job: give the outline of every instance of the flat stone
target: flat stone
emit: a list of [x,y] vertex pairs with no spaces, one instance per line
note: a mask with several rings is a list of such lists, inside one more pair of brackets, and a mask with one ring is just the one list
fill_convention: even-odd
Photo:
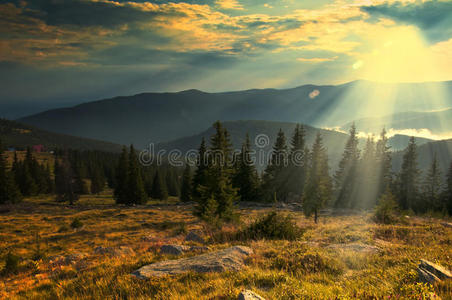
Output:
[[442,266],[423,259],[421,259],[420,264],[419,262],[418,269],[419,279],[423,282],[428,282],[430,283],[443,280],[446,279],[451,279],[452,277],[452,276],[451,272]]
[[446,222],[442,222],[441,225],[443,225],[443,226],[448,228],[452,228],[452,223]]
[[200,243],[202,244],[206,242],[205,241],[203,237],[198,233],[194,231],[190,231],[187,235],[185,239],[186,242],[190,241]]
[[189,247],[185,246],[177,245],[162,245],[160,248],[160,252],[163,254],[177,255],[181,255],[189,250]]
[[238,296],[238,300],[265,300],[264,298],[253,292],[249,290],[243,290]]
[[143,279],[168,275],[182,274],[187,272],[208,273],[213,272],[238,271],[243,268],[245,259],[253,253],[251,248],[243,246],[235,246],[222,250],[192,257],[173,260],[167,260],[144,266],[131,274]]
[[105,254],[110,255],[116,257],[131,255],[133,255],[136,253],[131,248],[126,246],[112,247],[105,247],[99,246],[94,249],[94,252],[97,254]]

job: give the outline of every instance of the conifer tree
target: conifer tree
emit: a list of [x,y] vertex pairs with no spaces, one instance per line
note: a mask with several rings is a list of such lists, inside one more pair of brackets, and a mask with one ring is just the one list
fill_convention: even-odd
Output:
[[69,202],[70,205],[73,205],[79,198],[78,189],[74,172],[73,172],[71,164],[68,159],[66,154],[61,159],[61,161],[56,160],[55,165],[55,189],[57,194],[58,200],[65,202]]
[[151,197],[154,199],[165,200],[168,198],[168,194],[166,184],[161,175],[161,171],[160,173],[158,169],[155,174],[152,186],[152,192]]
[[275,199],[278,201],[285,201],[288,195],[287,180],[288,174],[287,170],[288,158],[288,152],[284,132],[280,129],[278,133],[277,138],[273,147],[272,154],[269,163],[266,168],[264,174],[263,178],[265,190],[266,198],[269,199]]
[[197,166],[193,179],[192,190],[192,196],[195,200],[199,200],[201,195],[199,189],[202,186],[207,186],[208,166],[208,156],[206,144],[203,137],[200,146],[198,150],[198,156],[196,164]]
[[15,183],[13,174],[7,170],[7,166],[3,151],[3,146],[0,140],[0,204],[11,203],[16,203],[21,200],[21,196],[20,192]]
[[[428,209],[440,211],[446,208],[442,205],[441,201],[442,183],[442,176],[439,167],[437,159],[436,153],[435,153],[430,167],[427,173],[424,181],[423,192],[424,200],[422,205],[418,205],[420,210],[426,211]],[[428,207],[421,207],[425,205]]]
[[320,134],[318,132],[312,149],[308,177],[303,198],[303,208],[304,214],[308,217],[314,215],[314,220],[316,224],[318,220],[319,210],[325,206],[329,201],[331,197],[332,187],[332,182],[329,173],[328,158],[326,150],[323,145],[323,141]]
[[420,172],[418,168],[417,155],[418,157],[416,143],[414,137],[411,137],[408,145],[403,156],[403,160],[401,170],[399,175],[398,194],[398,198],[402,209],[412,209],[416,210],[416,206],[418,198],[419,190],[419,180]]
[[307,165],[305,165],[307,160],[305,156],[305,139],[306,133],[303,125],[297,124],[294,130],[293,135],[291,139],[291,144],[289,156],[288,169],[289,174],[288,179],[288,191],[296,195],[301,199],[302,197],[306,179],[306,173]]
[[349,133],[350,135],[345,147],[344,152],[337,171],[334,177],[337,196],[335,204],[336,207],[345,208],[352,208],[356,201],[357,178],[358,164],[360,156],[360,152],[358,148],[358,139],[355,125],[353,124],[350,129]]
[[452,216],[452,161],[451,163],[448,171],[447,178],[447,186],[445,194],[445,200],[446,206],[448,210],[449,216]]
[[392,154],[388,145],[388,139],[386,130],[383,128],[378,141],[376,145],[375,152],[376,167],[375,168],[377,184],[378,188],[376,198],[378,199],[390,188],[392,180]]
[[192,197],[192,186],[191,169],[189,164],[187,163],[184,170],[182,180],[181,194],[180,198],[182,202],[187,202],[191,201]]
[[129,155],[126,147],[123,147],[123,149],[119,159],[118,165],[116,169],[116,183],[114,191],[114,196],[116,200],[116,203],[121,204],[128,204],[128,185],[129,163]]
[[105,184],[105,179],[103,175],[99,166],[97,165],[92,165],[91,167],[90,174],[91,184],[90,189],[92,194],[98,194],[103,191]]
[[357,183],[357,193],[355,198],[356,202],[352,207],[364,209],[369,209],[374,207],[377,201],[379,185],[378,184],[378,176],[376,170],[377,166],[375,154],[376,150],[375,144],[373,136],[368,138],[362,156],[359,162],[358,174]]
[[256,201],[258,196],[258,190],[259,180],[257,176],[257,171],[253,163],[251,156],[251,145],[248,133],[242,146],[241,151],[237,156],[235,161],[236,165],[236,171],[233,177],[233,186],[238,189],[238,193],[241,201]]
[[129,163],[128,169],[127,184],[126,188],[127,194],[127,199],[126,204],[146,204],[147,200],[147,195],[145,191],[144,186],[141,175],[141,171],[140,169],[137,154],[132,144],[130,148],[128,163]]

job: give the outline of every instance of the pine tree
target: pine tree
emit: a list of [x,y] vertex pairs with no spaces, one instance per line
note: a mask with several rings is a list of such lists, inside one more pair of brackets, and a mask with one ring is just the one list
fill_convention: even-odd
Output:
[[373,137],[368,137],[362,156],[359,162],[358,174],[357,181],[357,194],[355,198],[358,201],[352,206],[354,207],[364,209],[369,209],[375,206],[378,198],[378,191],[379,187],[378,182],[378,178],[376,170],[377,166],[375,154],[376,150],[374,139]]
[[445,200],[446,206],[448,209],[449,216],[452,216],[452,161],[451,163],[448,171],[447,178],[447,188],[445,194]]
[[72,205],[79,199],[79,195],[77,192],[78,188],[76,184],[76,179],[71,164],[68,159],[66,155],[61,158],[61,162],[56,159],[55,166],[55,189],[57,194],[58,200],[65,202],[69,202],[70,205]]
[[[418,205],[420,210],[425,211],[428,209],[440,211],[447,207],[442,207],[441,199],[442,185],[442,176],[439,167],[436,154],[435,154],[430,167],[425,177],[423,190],[424,202],[423,204]],[[427,205],[427,207],[421,207]]]
[[415,138],[411,137],[408,145],[403,156],[402,168],[399,175],[398,194],[398,198],[402,209],[412,209],[416,210],[418,208],[416,206],[418,198],[419,190],[418,188],[420,172],[418,168],[417,155],[417,148]]
[[127,191],[127,199],[126,204],[146,204],[147,200],[147,195],[145,191],[144,186],[141,175],[141,171],[140,169],[137,154],[132,144],[130,147],[129,158],[128,163],[129,161],[128,171],[126,191]]
[[306,161],[305,152],[305,139],[306,133],[303,125],[297,124],[294,131],[291,141],[291,146],[289,156],[289,165],[288,170],[289,174],[288,179],[288,192],[297,195],[301,200],[306,179],[306,173],[307,165],[305,165]]
[[383,128],[378,141],[376,145],[375,154],[376,165],[375,170],[377,178],[377,193],[376,198],[378,199],[390,188],[392,181],[392,154],[390,150],[391,147],[387,145],[388,141],[386,130]]
[[266,195],[267,199],[275,199],[278,201],[285,201],[288,195],[287,181],[288,177],[287,167],[288,161],[288,153],[284,132],[280,129],[277,136],[269,163],[265,170],[263,178],[265,190]]
[[358,148],[358,139],[355,125],[353,124],[349,132],[350,136],[346,144],[342,158],[339,164],[339,168],[334,176],[337,195],[335,206],[343,208],[352,208],[356,204],[357,184],[357,178],[358,164],[360,156],[360,152]]
[[198,151],[198,156],[196,164],[197,164],[197,168],[193,178],[192,191],[192,198],[198,201],[201,195],[199,189],[202,186],[207,186],[208,158],[206,143],[203,137]]
[[160,173],[159,170],[157,170],[153,180],[151,197],[154,199],[166,200],[168,198],[168,194],[166,184],[161,175],[161,171]]
[[119,159],[118,165],[116,169],[116,182],[114,190],[114,196],[116,200],[116,203],[121,204],[128,204],[128,185],[129,163],[129,155],[126,147],[123,147],[123,149]]
[[102,173],[102,171],[100,167],[96,165],[92,165],[90,169],[90,176],[91,184],[90,189],[92,194],[98,194],[103,191],[105,184],[105,179]]
[[18,203],[21,199],[21,195],[19,190],[16,185],[14,180],[14,176],[12,172],[8,172],[7,168],[6,159],[4,158],[3,147],[0,140],[0,204],[11,203]]
[[303,208],[304,214],[308,217],[314,215],[314,220],[317,224],[318,218],[319,210],[325,206],[329,201],[331,197],[332,187],[331,179],[329,173],[328,158],[326,150],[323,145],[323,141],[320,134],[318,132],[312,149],[309,169],[307,182],[303,199]]
[[191,201],[192,197],[192,186],[191,169],[189,164],[187,163],[185,167],[182,179],[182,183],[181,194],[180,198],[182,202],[187,202]]
[[258,190],[259,180],[257,176],[257,171],[255,167],[251,158],[251,145],[248,133],[245,140],[242,146],[241,152],[237,156],[235,162],[236,166],[235,168],[236,170],[234,174],[232,182],[234,187],[238,189],[238,193],[241,201],[256,201],[258,197]]

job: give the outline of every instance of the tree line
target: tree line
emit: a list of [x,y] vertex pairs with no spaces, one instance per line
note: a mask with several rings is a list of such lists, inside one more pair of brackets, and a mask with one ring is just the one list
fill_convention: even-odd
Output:
[[421,213],[429,211],[440,211],[452,215],[452,162],[447,175],[447,181],[443,183],[443,178],[435,156],[428,171],[423,177],[418,165],[417,148],[414,137],[410,138],[409,144],[404,152],[403,163],[399,172],[392,172],[392,154],[389,147],[387,134],[384,128],[376,141],[374,137],[369,137],[364,148],[360,150],[356,126],[352,126],[340,161],[336,171],[331,175],[327,152],[321,134],[317,133],[315,140],[311,148],[306,146],[306,132],[303,125],[297,124],[288,144],[283,130],[279,130],[269,161],[263,173],[259,174],[251,158],[251,146],[248,134],[239,153],[233,153],[229,134],[219,121],[213,124],[216,133],[210,138],[210,145],[203,139],[198,150],[198,160],[193,173],[188,163],[183,174],[181,201],[194,201],[198,202],[196,214],[207,220],[230,220],[233,216],[233,206],[236,201],[255,201],[276,202],[295,201],[300,202],[306,215],[311,216],[317,221],[319,210],[325,207],[331,207],[335,209],[373,209],[383,196],[394,198],[401,209]]

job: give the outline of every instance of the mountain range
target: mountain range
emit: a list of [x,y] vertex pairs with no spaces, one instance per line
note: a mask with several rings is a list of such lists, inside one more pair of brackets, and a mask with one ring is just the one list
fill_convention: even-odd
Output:
[[[216,120],[228,121],[243,120],[261,120],[304,123],[316,127],[339,127],[353,120],[375,117],[376,112],[384,115],[413,110],[419,110],[425,112],[452,107],[452,98],[439,96],[437,101],[429,101],[436,95],[452,95],[452,82],[391,84],[362,81],[355,81],[340,85],[306,85],[289,89],[265,89],[218,93],[208,93],[197,90],[190,90],[174,93],[147,93],[130,96],[125,96],[85,103],[71,107],[50,110],[19,119],[19,121],[50,131],[108,141],[121,144],[133,143],[138,147],[143,147],[152,142],[162,142],[196,134],[207,128]],[[377,128],[387,123],[377,121]],[[452,125],[442,124],[447,127]]]

